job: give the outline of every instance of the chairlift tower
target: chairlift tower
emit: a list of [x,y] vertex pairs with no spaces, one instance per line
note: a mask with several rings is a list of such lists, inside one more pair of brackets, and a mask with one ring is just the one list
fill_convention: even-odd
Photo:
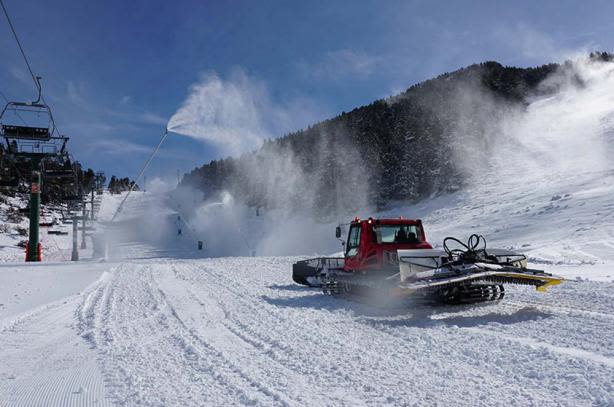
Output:
[[98,195],[102,195],[104,189],[104,185],[106,178],[104,172],[100,171],[96,173],[96,179],[95,177],[96,185],[96,194]]
[[[30,196],[29,237],[26,252],[26,261],[41,261],[41,248],[39,238],[40,201],[40,194],[42,185],[41,170],[41,164],[46,158],[59,156],[65,152],[68,138],[63,136],[55,136],[56,128],[49,106],[40,102],[41,98],[40,92],[36,102],[8,102],[0,114],[0,135],[4,138],[8,157],[29,160],[31,170],[30,185]],[[39,123],[29,124],[24,119],[23,115],[36,118]],[[40,123],[40,116],[46,117],[46,122]],[[17,124],[15,117],[19,118],[22,123]],[[14,113],[14,117],[9,117],[10,113]]]

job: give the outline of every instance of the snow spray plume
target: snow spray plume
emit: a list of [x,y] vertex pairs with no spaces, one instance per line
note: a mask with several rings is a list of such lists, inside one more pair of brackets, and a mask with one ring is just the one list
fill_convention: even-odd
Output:
[[[456,117],[455,125],[447,129],[455,164],[464,171],[468,181],[461,192],[416,203],[415,210],[428,226],[429,242],[436,244],[446,236],[466,236],[469,231],[477,230],[486,236],[490,247],[514,247],[543,261],[557,261],[572,259],[582,262],[591,262],[603,255],[591,242],[608,241],[612,228],[607,223],[614,211],[607,212],[610,190],[606,187],[614,173],[614,63],[592,58],[578,57],[555,69],[520,103],[509,102],[495,96],[478,81],[463,83],[457,97],[469,100],[464,104],[455,103],[456,109],[447,113]],[[477,109],[482,100],[488,105]]]
[[[108,256],[109,260],[156,256],[165,257],[165,253],[178,252],[183,249],[182,243],[176,239],[177,231],[176,212],[166,204],[163,194],[136,191],[131,194],[130,198],[126,200],[124,209],[118,214],[113,222],[109,222],[115,211],[105,212],[103,205],[98,219],[106,223],[105,234]],[[109,206],[116,206],[126,197],[127,191],[121,194],[107,196],[103,202],[107,201]]]
[[333,176],[338,177],[335,188],[330,189],[323,174],[317,171],[310,172],[304,169],[291,150],[273,143],[255,153],[224,162],[227,170],[232,166],[232,178],[225,185],[230,189],[208,197],[207,201],[195,210],[194,222],[198,231],[208,241],[213,255],[255,253],[262,255],[274,255],[316,253],[325,253],[340,247],[333,233],[335,224],[356,215],[358,210],[366,207],[366,185],[359,177],[364,175],[356,151],[349,146],[343,150],[343,157],[334,158],[335,151],[330,148],[328,137],[324,136],[321,143],[313,147],[313,159],[317,161],[314,168],[326,168],[326,164],[337,166]]
[[585,57],[580,57],[564,64],[543,80],[534,93],[527,96],[527,105],[507,101],[494,95],[492,91],[485,89],[480,80],[469,80],[460,85],[451,105],[453,109],[446,114],[455,116],[454,125],[447,130],[454,157],[455,166],[473,183],[479,183],[484,174],[504,180],[547,177],[551,174],[574,174],[580,171],[598,171],[608,164],[609,147],[606,139],[611,136],[614,100],[614,63],[599,61]]
[[[255,185],[265,193],[259,200],[263,206],[260,212],[270,219],[266,224],[266,232],[257,244],[257,253],[278,254],[326,253],[340,247],[334,236],[334,226],[340,222],[345,222],[367,207],[367,182],[368,176],[355,146],[349,142],[345,143],[338,141],[344,137],[343,129],[329,129],[322,131],[316,142],[310,146],[312,163],[305,165],[294,154],[292,149],[282,144],[272,144],[241,164],[241,173],[249,175],[250,185]],[[262,166],[262,161],[268,165]]]
[[551,89],[557,89],[557,93],[534,98],[528,108],[520,114],[512,115],[502,122],[502,135],[507,144],[500,145],[512,151],[511,155],[503,149],[497,152],[497,158],[506,156],[519,166],[519,170],[534,177],[547,177],[554,173],[573,175],[583,172],[600,171],[611,165],[612,147],[611,141],[614,127],[614,63],[596,60],[584,57],[563,65],[540,85],[540,90],[545,92]]
[[[336,242],[332,235],[339,211],[345,212],[363,208],[366,201],[365,180],[369,178],[363,169],[356,148],[349,143],[345,146],[335,140],[342,138],[341,129],[336,129],[334,133],[323,131],[317,142],[305,147],[312,151],[312,165],[306,165],[296,158],[291,147],[274,142],[268,143],[253,153],[220,162],[231,175],[224,180],[225,191],[207,197],[207,202],[190,210],[200,234],[215,240],[215,244],[209,240],[212,255],[232,254],[232,247],[240,254],[256,251],[259,254],[280,254],[303,253],[307,250],[318,250],[326,246],[321,242]],[[223,152],[235,155],[260,146],[262,140],[287,133],[315,120],[319,113],[300,100],[281,107],[273,103],[264,84],[247,76],[244,71],[237,70],[225,81],[215,74],[205,74],[200,82],[192,86],[187,100],[168,123],[168,130],[219,146]],[[320,230],[312,234],[313,224],[326,223],[326,239]],[[318,170],[335,165],[334,175]],[[327,185],[336,184],[332,193]]]
[[224,81],[215,73],[204,74],[199,83],[192,85],[187,99],[181,107],[171,118],[168,124],[169,131],[185,135],[201,141],[209,142],[223,149],[227,153],[234,154],[255,148],[259,146],[265,134],[264,124],[261,112],[269,102],[266,90],[262,85],[249,80],[244,72],[236,71],[230,81]]
[[168,122],[168,130],[216,146],[224,155],[235,155],[258,148],[265,139],[280,135],[302,127],[322,116],[321,110],[307,100],[296,98],[282,105],[272,102],[266,83],[250,76],[243,70],[237,67],[226,79],[221,78],[216,72],[203,73],[199,81],[190,87],[188,97]]

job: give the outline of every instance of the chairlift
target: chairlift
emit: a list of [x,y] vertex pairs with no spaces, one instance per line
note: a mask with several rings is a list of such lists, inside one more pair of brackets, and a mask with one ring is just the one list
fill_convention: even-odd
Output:
[[15,155],[33,159],[40,159],[52,155],[65,154],[68,137],[57,135],[57,128],[50,107],[46,104],[41,102],[40,88],[39,96],[36,102],[25,102],[9,101],[0,113],[0,136],[4,138],[8,152]]
[[13,125],[2,125],[2,135],[7,138],[15,139],[32,140],[37,140],[48,141],[51,136],[49,132],[49,128],[33,127]]
[[[9,101],[0,114],[0,124],[1,135],[6,138],[17,140],[28,140],[49,141],[55,132],[56,129],[54,120],[49,106],[43,103]],[[33,118],[37,120],[37,125],[29,125],[23,117],[26,116],[31,122]],[[17,117],[24,124],[17,124]],[[42,115],[46,119],[39,120]],[[12,112],[14,117],[9,117]]]
[[61,198],[62,201],[67,203],[70,211],[71,206],[78,206],[74,204],[82,203],[83,198],[82,191],[76,183],[71,183],[67,189],[64,189]]
[[42,174],[44,178],[49,179],[72,180],[76,179],[76,171],[75,171],[68,155],[69,154],[59,154],[59,155],[48,158],[43,161],[42,170]]

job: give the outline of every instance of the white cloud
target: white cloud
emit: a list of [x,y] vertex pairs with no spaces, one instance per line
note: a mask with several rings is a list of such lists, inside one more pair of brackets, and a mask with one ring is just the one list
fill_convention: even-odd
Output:
[[104,139],[97,140],[89,144],[89,149],[93,151],[98,151],[106,154],[115,155],[140,154],[151,153],[152,149],[152,146],[146,146],[122,139],[110,139],[106,138]]
[[70,80],[67,84],[67,89],[66,89],[69,100],[73,103],[79,105],[87,105],[85,98],[82,96],[84,84],[80,82],[77,84]]
[[132,97],[128,95],[125,95],[120,98],[119,104],[123,106],[130,104],[132,101]]
[[382,61],[381,57],[368,54],[362,51],[347,49],[339,49],[325,53],[321,60],[314,62],[301,62],[298,67],[305,75],[314,77],[318,79],[324,79],[333,80],[345,78],[350,78],[365,79],[374,73]]
[[168,119],[166,118],[151,112],[147,111],[137,115],[136,116],[140,122],[147,124],[161,125],[163,126],[167,124]]
[[25,70],[12,66],[9,70],[10,74],[16,79],[25,84],[32,85],[33,85],[32,79],[29,74]]

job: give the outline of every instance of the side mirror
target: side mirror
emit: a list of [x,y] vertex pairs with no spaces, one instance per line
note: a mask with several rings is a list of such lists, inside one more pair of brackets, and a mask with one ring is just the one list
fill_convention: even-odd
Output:
[[341,236],[341,227],[339,226],[337,226],[335,232],[336,238],[340,238]]

